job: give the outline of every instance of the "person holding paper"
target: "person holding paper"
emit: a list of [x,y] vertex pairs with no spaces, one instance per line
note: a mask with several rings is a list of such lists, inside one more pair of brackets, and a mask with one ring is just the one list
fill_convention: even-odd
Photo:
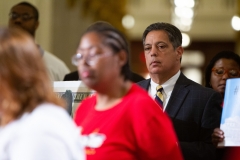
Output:
[[178,143],[171,121],[158,105],[152,99],[144,90],[129,80],[129,53],[128,44],[123,35],[109,24],[105,22],[96,22],[88,28],[81,38],[76,54],[73,58],[73,63],[78,66],[78,70],[82,81],[90,88],[96,91],[96,94],[84,100],[78,108],[75,115],[75,123],[82,128],[82,134],[84,138],[87,157],[88,160],[126,160],[181,160],[182,157]]
[[[205,74],[205,86],[209,88],[211,88],[218,92],[222,95],[222,98],[224,98],[225,89],[226,85],[226,80],[229,78],[235,78],[240,77],[240,56],[231,51],[222,51],[215,55],[207,66]],[[213,142],[216,147],[220,141],[221,143],[224,139],[224,132],[219,128],[215,128],[213,133],[212,136],[212,142]],[[217,158],[215,159],[219,160],[224,159],[224,155],[226,157],[224,150],[225,149],[217,149]]]
[[226,84],[226,80],[229,78],[235,78],[240,76],[239,70],[240,68],[240,56],[231,51],[223,51],[221,52],[220,52],[214,56],[208,65],[206,69],[205,76],[205,86],[209,88],[211,88],[218,92],[222,95],[222,99],[224,96],[225,88]]

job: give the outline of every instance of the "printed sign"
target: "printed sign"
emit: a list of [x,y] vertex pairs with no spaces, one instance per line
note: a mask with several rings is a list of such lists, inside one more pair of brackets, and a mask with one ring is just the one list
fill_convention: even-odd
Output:
[[78,107],[82,100],[91,95],[95,92],[91,90],[84,85],[82,81],[55,81],[53,84],[54,91],[57,95],[59,98],[63,98],[66,102],[67,106],[67,110],[72,117],[73,117],[77,107]]

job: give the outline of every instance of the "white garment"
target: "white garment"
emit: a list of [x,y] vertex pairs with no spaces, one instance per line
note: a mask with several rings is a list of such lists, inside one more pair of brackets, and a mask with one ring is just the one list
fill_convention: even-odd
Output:
[[[160,84],[163,88],[163,100],[164,98],[163,105],[163,110],[165,110],[169,100],[174,87],[176,82],[180,75],[180,69],[177,73],[164,83],[162,84]],[[149,89],[148,92],[150,96],[154,99],[156,96],[156,88],[159,84],[155,83],[151,78]]]
[[64,62],[54,55],[46,51],[44,51],[43,55],[43,59],[45,63],[51,79],[53,81],[63,81],[65,75],[69,73],[70,71]]
[[84,160],[85,158],[84,150],[81,141],[80,131],[67,113],[64,109],[49,103],[45,103],[40,105],[30,113],[24,114],[21,118],[10,123],[4,127],[0,131],[0,160]]

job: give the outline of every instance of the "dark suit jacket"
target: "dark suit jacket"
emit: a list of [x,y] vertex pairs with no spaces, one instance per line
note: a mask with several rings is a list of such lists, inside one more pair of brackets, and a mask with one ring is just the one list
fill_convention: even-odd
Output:
[[[202,86],[194,82],[187,78],[181,73],[173,89],[171,96],[167,105],[165,111],[170,117],[173,123],[180,145],[183,155],[185,160],[214,160],[215,154],[215,148],[211,142],[211,135],[214,128],[219,127],[220,123],[221,109],[221,104],[222,100],[220,94],[211,89]],[[150,83],[150,79],[138,82],[140,86],[148,91]]]
[[63,80],[64,81],[76,81],[80,80],[78,73],[78,71],[73,71],[75,72],[72,72],[68,74],[66,74]]

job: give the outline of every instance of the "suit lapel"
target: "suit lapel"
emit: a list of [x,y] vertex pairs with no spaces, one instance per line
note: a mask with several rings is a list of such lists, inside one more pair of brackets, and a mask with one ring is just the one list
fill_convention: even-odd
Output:
[[148,92],[148,91],[150,84],[150,80],[152,79],[146,79],[148,80],[144,80],[137,83],[139,86],[140,86]]
[[[175,118],[178,112],[182,106],[183,103],[187,96],[189,92],[189,89],[187,87],[190,83],[189,79],[188,79],[181,73],[175,85],[168,103],[166,108],[165,111],[170,117]],[[138,85],[145,89],[147,91],[148,91],[150,84],[150,79],[145,80],[140,82],[138,82]]]
[[183,103],[185,99],[189,92],[189,91],[186,87],[189,85],[188,80],[185,76],[181,73],[175,85],[170,98],[166,108],[165,111],[170,117],[175,118],[178,112],[182,106]]

